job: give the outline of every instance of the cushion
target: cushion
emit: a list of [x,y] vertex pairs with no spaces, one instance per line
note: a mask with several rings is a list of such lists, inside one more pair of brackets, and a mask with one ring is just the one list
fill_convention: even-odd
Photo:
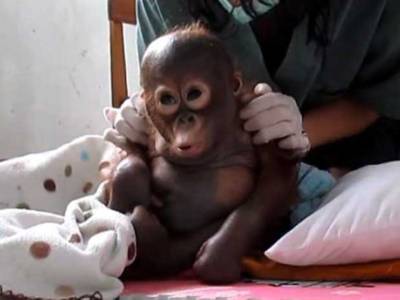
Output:
[[334,188],[325,197],[320,208],[285,235],[275,244],[264,254],[273,261],[288,265],[300,266],[319,265],[330,265],[360,263],[400,258],[400,161],[365,167],[350,173],[342,178]]
[[244,259],[242,263],[245,272],[253,278],[268,280],[307,281],[379,281],[383,280],[400,281],[400,260],[393,260],[368,263],[330,266],[292,266],[280,264],[270,260],[265,257],[249,257]]

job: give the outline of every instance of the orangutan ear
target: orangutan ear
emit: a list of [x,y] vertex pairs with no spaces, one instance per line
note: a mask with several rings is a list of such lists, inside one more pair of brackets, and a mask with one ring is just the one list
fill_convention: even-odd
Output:
[[234,96],[238,96],[242,93],[243,85],[243,81],[241,72],[235,71],[233,75],[233,92]]

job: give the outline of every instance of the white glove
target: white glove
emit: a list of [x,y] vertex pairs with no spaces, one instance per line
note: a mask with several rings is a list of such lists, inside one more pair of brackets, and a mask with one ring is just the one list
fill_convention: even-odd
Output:
[[245,121],[244,128],[247,132],[255,133],[253,137],[253,143],[257,145],[266,144],[275,140],[279,140],[277,144],[279,148],[296,152],[298,154],[305,154],[310,148],[310,143],[308,138],[303,129],[302,122],[302,117],[296,102],[292,97],[279,93],[273,92],[269,85],[265,83],[258,83],[254,89],[254,93],[258,96],[249,102],[240,112],[240,117]]
[[145,110],[143,101],[139,96],[139,94],[135,94],[126,100],[119,109],[115,108],[107,107],[104,110],[104,115],[106,119],[111,125],[113,128],[106,129],[104,133],[104,138],[119,147],[127,151],[129,151],[128,141],[132,143],[147,146],[148,142],[148,125],[145,117]]

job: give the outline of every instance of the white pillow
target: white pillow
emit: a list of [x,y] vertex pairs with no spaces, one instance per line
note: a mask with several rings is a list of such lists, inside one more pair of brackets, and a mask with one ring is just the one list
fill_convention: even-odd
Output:
[[393,162],[379,165],[368,166],[348,174],[339,181],[337,185],[325,198],[321,207],[284,236],[264,253],[268,258],[280,263],[299,266],[314,265],[330,265],[369,262],[379,260],[400,258],[400,162]]

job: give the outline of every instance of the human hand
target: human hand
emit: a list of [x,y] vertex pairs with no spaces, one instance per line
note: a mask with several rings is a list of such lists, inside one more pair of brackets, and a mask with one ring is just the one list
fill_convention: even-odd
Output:
[[130,150],[129,143],[138,144],[146,147],[148,143],[148,124],[145,118],[145,109],[143,100],[140,98],[139,94],[136,94],[126,100],[119,109],[115,108],[107,107],[104,110],[104,115],[107,121],[111,124],[112,128],[105,129],[104,138],[119,147],[129,152]]
[[273,92],[269,85],[265,83],[260,83],[255,86],[254,90],[255,98],[244,97],[243,100],[247,105],[240,111],[240,118],[244,120],[244,129],[249,132],[254,133],[253,139],[253,143],[257,145],[269,144],[272,141],[276,141],[278,148],[291,152],[294,157],[303,156],[310,150],[310,142],[303,129],[302,122],[302,117],[296,102],[292,97],[279,93]]

